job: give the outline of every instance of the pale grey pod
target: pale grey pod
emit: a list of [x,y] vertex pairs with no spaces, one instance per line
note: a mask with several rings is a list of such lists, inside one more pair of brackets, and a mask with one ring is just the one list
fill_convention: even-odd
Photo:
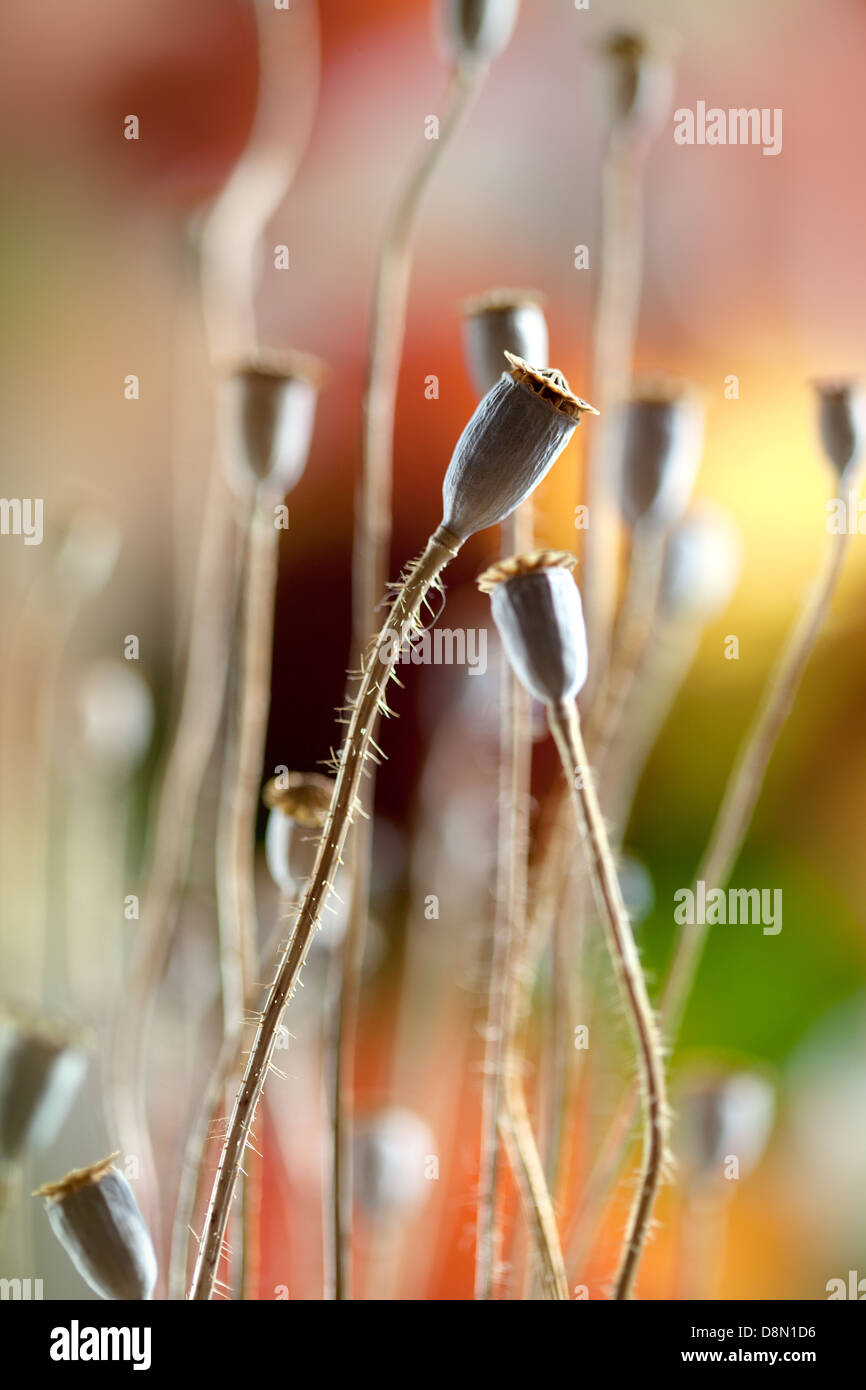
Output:
[[574,558],[557,552],[538,552],[535,556],[516,557],[493,566],[478,580],[483,592],[490,592],[492,613],[508,659],[520,681],[531,695],[551,706],[573,700],[585,683],[588,671],[587,641],[580,594],[569,570]]
[[47,1184],[33,1195],[44,1197],[47,1216],[53,1232],[88,1285],[104,1300],[150,1300],[157,1280],[157,1262],[151,1238],[128,1181],[113,1165],[114,1155],[87,1168],[74,1170],[59,1183]]
[[668,36],[649,38],[641,33],[623,31],[611,34],[602,42],[593,76],[600,106],[606,123],[613,128],[625,126],[641,129],[650,135],[667,116],[672,102],[673,84],[672,42]]
[[668,621],[705,622],[727,606],[737,584],[742,562],[742,542],[738,528],[729,514],[715,505],[702,503],[689,511],[669,532],[666,539],[659,594],[661,616]]
[[470,379],[479,397],[485,395],[496,383],[507,368],[506,351],[538,367],[546,367],[548,363],[548,329],[540,298],[528,292],[495,291],[468,302],[464,307],[463,334],[464,354]]
[[681,1103],[681,1140],[685,1159],[698,1176],[724,1178],[724,1164],[732,1157],[737,1159],[739,1176],[748,1176],[763,1156],[772,1128],[776,1105],[775,1090],[767,1078],[755,1072],[738,1071],[729,1073],[697,1075],[686,1082]]
[[618,426],[622,432],[622,506],[624,515],[631,527],[645,519],[659,526],[671,526],[682,516],[690,500],[700,460],[703,437],[703,413],[696,397],[687,391],[650,380],[619,408]]
[[505,353],[512,372],[503,376],[480,402],[456,444],[443,484],[443,527],[463,542],[471,535],[504,520],[529,496],[570,440],[582,412],[599,413],[573,393],[559,371],[532,367],[510,353]]
[[280,355],[272,354],[239,365],[222,381],[220,394],[221,432],[227,476],[233,488],[243,497],[261,484],[281,498],[296,485],[306,466],[312,435],[317,398],[324,378],[324,368],[318,360],[301,354]]
[[87,1039],[85,1034],[53,1020],[29,1014],[25,1011],[4,1007],[0,1012],[0,1164],[15,1163],[26,1153],[46,1148],[52,1143],[68,1115],[83,1079],[87,1063]]
[[850,478],[856,472],[863,457],[866,434],[866,398],[858,381],[816,384],[819,400],[819,429],[823,447],[841,480]]
[[519,11],[519,0],[444,0],[442,15],[442,31],[447,52],[459,60],[471,60],[488,62],[500,56],[510,42]]
[[132,663],[124,660],[105,659],[91,663],[83,673],[76,693],[83,751],[86,757],[107,772],[130,775],[141,763],[149,749],[154,722],[153,698],[148,684]]
[[430,1191],[430,1180],[425,1170],[428,1160],[435,1157],[435,1138],[427,1122],[412,1111],[401,1107],[390,1107],[358,1120],[356,1131],[355,1158],[355,1183],[359,1204],[372,1216],[390,1218],[407,1216],[420,1207]]
[[271,879],[284,895],[290,896],[295,892],[296,886],[305,883],[314,868],[320,835],[308,828],[301,825],[277,806],[269,811],[265,836],[265,860]]

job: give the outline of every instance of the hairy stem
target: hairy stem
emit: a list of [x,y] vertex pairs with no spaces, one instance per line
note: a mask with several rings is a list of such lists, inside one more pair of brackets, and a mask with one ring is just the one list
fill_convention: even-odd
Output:
[[[453,73],[445,99],[439,138],[426,142],[390,217],[380,253],[375,290],[367,380],[363,408],[362,473],[356,516],[353,568],[353,661],[357,659],[375,628],[377,602],[386,581],[390,545],[393,437],[398,380],[405,333],[413,238],[421,203],[436,170],[457,135],[483,80],[485,68],[459,66]],[[333,1134],[331,1231],[333,1240],[334,1297],[339,1300],[352,1298],[351,1261],[353,1194],[354,1065],[372,862],[372,820],[360,820],[349,850],[349,913],[339,964],[341,975],[337,993],[338,1016],[333,1025],[331,1104]],[[376,780],[373,774],[367,788],[367,803],[372,806]]]
[[608,946],[634,1034],[644,1105],[644,1136],[642,1169],[615,1278],[613,1298],[617,1300],[630,1299],[650,1225],[653,1208],[663,1175],[668,1131],[666,1088],[661,1045],[642,970],[619,885],[607,834],[582,740],[578,716],[573,702],[549,710],[550,724],[570,786],[579,830],[589,859],[600,911],[607,930]]
[[242,1082],[234,1104],[213,1187],[189,1295],[192,1300],[206,1300],[212,1296],[232,1202],[256,1109],[270,1065],[283,1013],[294,992],[337,870],[354,810],[365,762],[378,751],[373,739],[380,712],[386,709],[385,692],[402,644],[417,617],[422,602],[449,560],[458,552],[461,542],[441,526],[431,537],[421,557],[411,566],[397,593],[385,623],[368,656],[341,751],[335,785],[313,872],[306,887],[293,934],[283,955],[258,1024]]

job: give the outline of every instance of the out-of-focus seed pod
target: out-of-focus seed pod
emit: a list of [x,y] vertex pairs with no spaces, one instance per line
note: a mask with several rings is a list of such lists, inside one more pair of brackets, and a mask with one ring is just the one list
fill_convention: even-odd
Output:
[[104,1300],[150,1300],[157,1280],[157,1261],[150,1235],[127,1179],[113,1166],[117,1153],[90,1166],[72,1171],[59,1182],[46,1184],[33,1195],[43,1197],[49,1222],[55,1235],[88,1285]]
[[514,557],[496,564],[478,578],[480,591],[490,594],[492,613],[507,656],[518,678],[531,695],[549,705],[557,705],[574,699],[586,681],[588,666],[587,642],[580,595],[570,571],[576,562],[574,556],[563,552],[541,551],[531,555]]
[[428,1123],[410,1109],[390,1107],[357,1120],[355,1142],[355,1184],[358,1201],[370,1216],[381,1218],[405,1217],[419,1208],[430,1193],[430,1181],[425,1165],[435,1157],[435,1140]]
[[507,367],[506,352],[542,368],[548,365],[548,329],[542,305],[543,297],[533,292],[496,290],[466,302],[464,309],[463,331],[464,353],[470,378],[478,395],[483,396],[495,385]]
[[154,722],[153,698],[148,684],[130,662],[100,659],[84,670],[77,692],[83,750],[86,755],[108,771],[129,774],[141,763],[149,748]]
[[121,533],[115,522],[104,514],[93,510],[82,509],[73,515],[61,545],[56,562],[57,576],[65,594],[83,598],[100,592],[107,583],[116,566],[121,548]]
[[672,103],[674,43],[667,37],[655,34],[651,37],[638,32],[620,31],[608,35],[599,46],[594,77],[601,112],[608,126],[615,130],[624,127],[650,135],[662,124]]
[[27,1152],[43,1149],[52,1143],[70,1110],[86,1070],[89,1042],[87,1034],[64,1023],[9,1005],[0,1007],[0,1165],[14,1164]]
[[713,504],[703,502],[694,507],[671,529],[666,538],[660,588],[660,612],[664,620],[672,622],[706,622],[725,607],[733,594],[739,577],[742,559],[742,545],[740,533],[733,519],[727,512]]
[[599,413],[571,391],[563,375],[554,369],[533,367],[506,351],[510,372],[502,376],[479,404],[456,444],[443,484],[443,527],[462,541],[478,531],[502,522],[526,499],[542,479],[571,438],[583,412]]
[[816,383],[819,408],[819,429],[823,447],[840,480],[850,481],[858,471],[864,456],[864,441],[866,437],[866,398],[861,381]]
[[684,1160],[698,1179],[724,1177],[724,1165],[731,1157],[737,1160],[739,1177],[747,1176],[762,1158],[771,1131],[776,1109],[775,1089],[766,1077],[754,1071],[719,1071],[714,1069],[695,1073],[684,1082],[678,1109],[680,1113],[680,1137]]
[[318,846],[318,835],[325,823],[334,785],[333,780],[320,774],[291,772],[271,779],[264,788],[263,800],[269,811],[265,841],[266,863],[272,880],[284,895],[290,896],[297,884],[304,882],[312,871]]
[[519,11],[519,0],[444,0],[441,25],[444,44],[449,56],[460,62],[489,62],[500,56],[510,42]]
[[315,357],[298,353],[264,353],[234,367],[221,382],[220,403],[225,463],[230,484],[243,497],[261,485],[280,498],[291,491],[304,471],[311,442],[317,398],[326,376],[324,365]]
[[689,502],[700,461],[703,438],[703,413],[698,397],[692,389],[669,378],[657,376],[636,382],[630,398],[619,408],[623,458],[622,502],[624,515],[632,527],[646,518],[657,526],[671,526],[681,517]]

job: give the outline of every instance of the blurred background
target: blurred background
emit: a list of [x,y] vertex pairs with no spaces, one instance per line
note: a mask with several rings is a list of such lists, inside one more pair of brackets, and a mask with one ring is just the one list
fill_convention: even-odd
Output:
[[[212,357],[232,353],[231,332],[202,312],[201,229],[252,131],[260,76],[253,12],[242,0],[152,0],[148,6],[50,0],[3,14],[0,101],[3,497],[44,498],[44,543],[0,537],[3,629],[0,984],[3,994],[58,1011],[93,1030],[97,1050],[72,1115],[51,1148],[29,1161],[29,1187],[118,1147],[104,1099],[112,1024],[137,923],[124,906],[141,889],[156,780],[173,716],[214,427]],[[657,27],[676,47],[675,106],[783,108],[783,148],[677,146],[668,118],[650,148],[637,369],[678,373],[703,389],[708,427],[697,493],[730,512],[742,536],[742,573],[730,603],[711,620],[639,787],[626,847],[644,871],[639,943],[654,995],[672,943],[674,892],[690,883],[739,740],[824,543],[828,471],[816,436],[813,380],[863,369],[865,189],[860,174],[866,7],[858,0],[768,0],[699,7],[684,0],[596,3],[584,12],[568,0],[523,0],[515,34],[424,201],[417,239],[396,422],[392,578],[437,522],[441,479],[455,440],[476,403],[460,350],[460,302],[504,283],[545,293],[553,362],[589,398],[603,135],[593,71],[594,45],[615,26]],[[673,1086],[706,1060],[768,1078],[778,1103],[771,1134],[714,1221],[710,1293],[725,1298],[825,1298],[827,1281],[866,1268],[866,913],[865,555],[857,535],[830,618],[775,756],[734,882],[784,891],[784,930],[714,929],[673,1061]],[[310,456],[281,543],[271,712],[265,769],[316,769],[334,746],[350,643],[350,559],[363,378],[375,262],[386,216],[447,80],[428,0],[334,0],[293,3],[289,14],[267,14],[285,65],[285,100],[274,119],[297,166],[291,188],[268,217],[256,277],[256,334],[263,345],[315,352],[329,365]],[[489,673],[470,679],[461,668],[404,667],[377,785],[372,938],[365,975],[357,1086],[360,1113],[400,1106],[429,1127],[417,1140],[439,1163],[397,1224],[360,1218],[356,1259],[361,1297],[471,1298],[481,1047],[479,958],[490,915],[496,784],[497,675],[493,632]],[[327,948],[312,956],[264,1123],[260,1290],[262,1297],[321,1297],[319,1037]],[[213,882],[215,768],[205,783],[181,922],[157,1005],[147,1068],[152,1120],[169,1225],[187,1126],[219,1048]],[[592,1017],[601,1039],[573,1115],[564,1224],[569,1227],[630,1066],[612,986],[600,961]],[[666,1189],[637,1292],[646,1299],[681,1297],[692,1191],[684,1179]],[[33,1202],[9,1219],[9,1274],[44,1277],[45,1297],[89,1297]],[[574,549],[589,421],[538,493],[538,542]],[[495,533],[470,540],[448,575],[448,626],[486,627],[489,610],[473,579],[497,555]],[[628,1169],[569,1279],[604,1298],[630,1191]],[[538,803],[555,773],[550,747],[537,747]],[[259,905],[266,924],[278,909],[263,872]],[[127,114],[139,116],[140,139],[123,138]],[[574,269],[574,248],[589,246],[589,268]],[[520,1272],[520,1223],[507,1256]],[[274,268],[276,246],[289,248],[289,269]],[[439,919],[424,917],[429,894],[439,897]]]

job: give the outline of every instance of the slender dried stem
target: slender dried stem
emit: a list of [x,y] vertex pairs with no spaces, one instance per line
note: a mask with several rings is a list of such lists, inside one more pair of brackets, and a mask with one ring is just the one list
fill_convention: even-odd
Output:
[[[808,592],[779,659],[769,679],[752,724],[733,767],[695,879],[706,884],[708,889],[722,886],[730,876],[752,818],[775,745],[791,709],[812,650],[827,616],[841,573],[849,539],[847,532],[829,535],[822,564]],[[663,995],[662,1008],[667,1036],[673,1040],[678,1032],[683,1010],[696,974],[707,935],[707,925],[683,926],[676,944]]]
[[144,1066],[152,1007],[169,955],[193,833],[196,805],[219,725],[229,664],[231,616],[236,575],[232,558],[234,529],[229,496],[218,461],[214,459],[208,479],[188,637],[188,656],[178,721],[165,764],[156,819],[151,862],[125,990],[117,1012],[112,1053],[112,1094],[115,1122],[124,1152],[138,1157],[142,1176],[140,1202],[155,1238],[158,1242],[156,1173],[148,1129],[144,1089]]
[[[399,372],[404,342],[413,239],[421,203],[436,170],[462,126],[487,71],[483,65],[457,65],[449,83],[438,139],[427,141],[390,217],[380,254],[375,289],[368,370],[363,409],[362,474],[356,516],[353,564],[353,662],[363,650],[376,624],[376,606],[386,580],[390,546],[393,436]],[[353,1077],[372,862],[372,821],[360,820],[349,850],[349,912],[340,961],[341,978],[337,998],[338,1015],[333,1027],[332,1123],[333,1127],[332,1214],[334,1297],[339,1300],[352,1298],[351,1253],[353,1206]],[[376,779],[372,776],[367,788],[367,804],[372,804]]]
[[608,146],[603,172],[600,246],[603,250],[593,332],[593,389],[602,413],[602,424],[591,440],[586,489],[590,523],[586,531],[582,588],[591,658],[590,670],[595,673],[585,697],[587,706],[606,668],[610,633],[616,597],[617,547],[621,465],[615,420],[608,408],[624,397],[630,382],[640,302],[643,254],[643,212],[642,181],[647,143],[622,129],[614,129]]
[[270,1065],[283,1013],[294,992],[337,869],[356,804],[361,777],[367,759],[376,755],[377,747],[373,739],[380,711],[386,710],[385,692],[402,644],[416,619],[420,606],[446,564],[460,549],[459,539],[440,527],[429,540],[423,553],[406,574],[382,629],[368,655],[340,755],[335,786],[315,865],[304,894],[291,940],[284,952],[258,1024],[242,1082],[236,1098],[215,1179],[189,1296],[193,1300],[208,1300],[212,1295],[232,1202],[256,1109]]
[[[722,887],[728,879],[747,832],[778,737],[791,710],[802,676],[831,604],[843,564],[849,537],[844,534],[830,534],[823,561],[790,633],[784,649],[765,686],[761,703],[728,779],[726,789],[692,886],[704,881],[708,889]],[[676,944],[662,997],[661,1014],[663,1028],[669,1047],[674,1044],[707,937],[706,925],[684,926]],[[636,1097],[631,1090],[624,1095],[616,1111],[590,1181],[589,1196],[599,1196],[609,1187],[622,1161],[636,1107]],[[584,1221],[578,1229],[578,1243],[569,1251],[575,1253],[586,1248]]]
[[[526,694],[507,662],[502,662],[500,694],[500,769],[496,904],[488,992],[482,1091],[481,1140],[476,1225],[475,1299],[493,1298],[502,1239],[498,1226],[498,1144],[500,1128],[508,1141],[510,1130],[514,1132],[508,1147],[516,1161],[529,1227],[538,1243],[540,1256],[553,1288],[565,1288],[564,1267],[552,1209],[525,1099],[519,1059],[519,1021],[527,1005],[525,997],[527,917],[526,913],[531,771],[530,712]],[[505,556],[531,550],[532,528],[530,504],[526,504],[503,523],[502,551]]]
[[274,524],[272,492],[261,492],[255,502],[246,538],[241,660],[231,741],[223,772],[217,840],[217,883],[224,1032],[226,1040],[238,1036],[252,989],[257,955],[257,923],[254,876],[255,827],[270,704],[275,594],[278,570],[278,531]]
[[637,1194],[631,1211],[614,1286],[614,1299],[621,1300],[631,1297],[665,1163],[668,1125],[665,1076],[660,1040],[648,996],[644,977],[621,892],[607,835],[582,739],[578,717],[573,702],[549,710],[550,724],[570,786],[579,829],[589,859],[608,938],[608,946],[635,1038],[644,1105],[644,1154]]

